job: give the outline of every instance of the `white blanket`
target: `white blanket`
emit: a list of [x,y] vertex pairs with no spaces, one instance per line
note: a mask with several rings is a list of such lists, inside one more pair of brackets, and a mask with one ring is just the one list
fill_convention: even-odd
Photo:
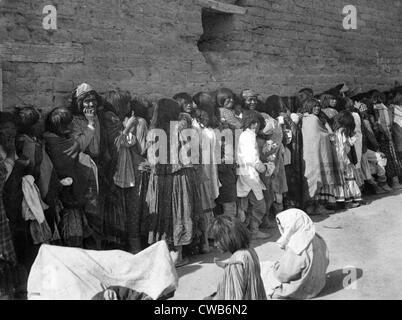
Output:
[[175,267],[166,244],[163,240],[134,255],[120,250],[106,251],[96,251],[47,245],[42,245],[30,273],[28,281],[28,299],[33,300],[90,300],[98,293],[111,286],[121,286],[145,293],[153,299],[157,299],[176,290],[178,283],[178,278]]

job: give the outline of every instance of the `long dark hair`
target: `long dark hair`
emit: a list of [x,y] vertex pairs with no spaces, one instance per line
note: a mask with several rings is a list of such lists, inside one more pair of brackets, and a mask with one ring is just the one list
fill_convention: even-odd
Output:
[[193,96],[193,101],[195,102],[199,109],[204,111],[207,113],[209,120],[206,126],[212,128],[218,128],[219,126],[219,120],[218,120],[220,116],[219,111],[212,95],[206,92],[200,92]]
[[346,110],[342,111],[336,115],[334,122],[334,131],[338,130],[339,129],[343,129],[345,130],[345,134],[347,137],[351,137],[354,135],[355,131],[355,123],[354,118],[351,112]]
[[214,239],[221,249],[227,252],[233,253],[239,250],[248,250],[250,243],[250,235],[247,229],[240,221],[233,217],[229,216],[222,215],[217,217],[212,223],[211,228],[211,233]]
[[251,126],[252,124],[257,123],[259,126],[259,130],[263,129],[265,125],[265,121],[263,116],[260,113],[260,112],[253,110],[246,110],[243,115],[242,124],[242,128],[245,130]]
[[302,112],[306,112],[310,114],[311,114],[314,108],[318,106],[321,107],[321,104],[319,100],[314,98],[309,98],[311,99],[306,100],[304,104],[303,105]]
[[185,92],[181,92],[181,93],[176,94],[173,96],[173,100],[175,100],[179,105],[182,113],[183,111],[184,113],[184,107],[188,104],[192,104],[193,102],[192,98],[189,94]]
[[106,96],[106,101],[110,103],[113,107],[122,122],[124,118],[130,116],[131,112],[130,107],[131,99],[131,95],[129,91],[126,91],[118,89],[114,89],[109,91]]
[[167,98],[163,98],[158,101],[154,111],[153,117],[151,121],[151,129],[162,129],[169,133],[170,130],[170,121],[178,121],[179,115],[181,111],[180,105],[176,101],[172,99]]
[[216,91],[216,102],[218,106],[219,107],[223,107],[224,105],[225,100],[229,98],[233,98],[234,100],[234,94],[230,89],[226,88],[222,88]]
[[[286,106],[281,97],[277,95],[270,95],[266,100],[265,104],[263,104],[257,105],[257,110],[261,112],[264,112],[270,115],[271,117],[276,118],[280,115],[280,113],[286,112]],[[261,109],[264,108],[265,110]]]
[[136,117],[139,117],[145,119],[148,125],[150,122],[150,120],[148,112],[152,107],[152,103],[149,101],[138,97],[134,97],[131,101],[130,105],[131,111],[133,111]]

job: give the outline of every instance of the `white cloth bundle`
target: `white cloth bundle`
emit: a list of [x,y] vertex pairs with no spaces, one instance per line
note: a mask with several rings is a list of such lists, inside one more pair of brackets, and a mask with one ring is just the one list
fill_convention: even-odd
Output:
[[28,299],[33,300],[90,300],[98,293],[111,286],[122,286],[136,291],[145,293],[153,299],[157,299],[176,290],[178,283],[178,278],[175,267],[165,241],[160,241],[135,255],[120,250],[106,251],[96,251],[73,248],[46,245],[42,245],[30,273],[28,280]]

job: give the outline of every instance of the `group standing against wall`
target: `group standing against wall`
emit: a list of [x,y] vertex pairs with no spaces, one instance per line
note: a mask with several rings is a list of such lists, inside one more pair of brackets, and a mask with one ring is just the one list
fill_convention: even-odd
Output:
[[[45,243],[98,250],[118,249],[136,253],[156,241],[165,240],[172,252],[177,267],[187,264],[189,255],[210,252],[211,238],[222,239],[221,229],[227,227],[242,231],[247,227],[252,239],[270,239],[269,228],[275,227],[277,215],[289,208],[301,208],[309,215],[334,213],[338,209],[353,208],[364,204],[363,195],[370,193],[382,194],[400,188],[399,180],[402,176],[402,87],[396,87],[388,92],[374,90],[356,95],[343,84],[315,96],[311,88],[302,89],[296,97],[270,96],[264,103],[253,90],[245,89],[238,96],[225,87],[213,92],[199,92],[193,96],[183,92],[153,103],[130,96],[129,92],[116,89],[101,97],[88,83],[74,89],[70,106],[55,108],[45,115],[36,106],[19,106],[13,113],[0,112],[0,297],[24,298],[27,276],[41,244]],[[233,133],[233,139],[223,141],[215,133],[224,131]],[[194,138],[197,142],[197,161],[186,161],[194,151]],[[309,223],[308,217],[298,215],[293,218]],[[249,251],[246,258],[253,264],[254,253]],[[259,292],[262,286],[258,279],[253,279]],[[161,141],[160,130],[166,134],[166,141]],[[310,235],[313,240],[319,245],[320,239]],[[217,222],[216,217],[230,217],[228,221],[223,218]],[[188,129],[196,133],[189,138]],[[179,155],[176,160],[174,149]]]

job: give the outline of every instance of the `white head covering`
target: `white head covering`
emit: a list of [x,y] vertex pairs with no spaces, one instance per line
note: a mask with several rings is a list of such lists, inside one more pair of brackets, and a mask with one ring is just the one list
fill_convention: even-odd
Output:
[[86,83],[83,83],[79,85],[76,90],[76,97],[78,98],[84,94],[88,93],[89,92],[94,91],[93,87],[90,85]]
[[257,97],[258,95],[254,90],[250,89],[246,89],[242,91],[241,96],[244,98],[253,97]]
[[300,120],[300,119],[299,115],[295,113],[291,113],[290,117],[292,121],[296,124],[298,124]]
[[276,242],[282,246],[287,246],[299,256],[309,245],[313,239],[315,235],[315,228],[313,223],[306,213],[301,210],[297,209],[290,209],[279,213],[276,217],[281,234],[281,238]]

